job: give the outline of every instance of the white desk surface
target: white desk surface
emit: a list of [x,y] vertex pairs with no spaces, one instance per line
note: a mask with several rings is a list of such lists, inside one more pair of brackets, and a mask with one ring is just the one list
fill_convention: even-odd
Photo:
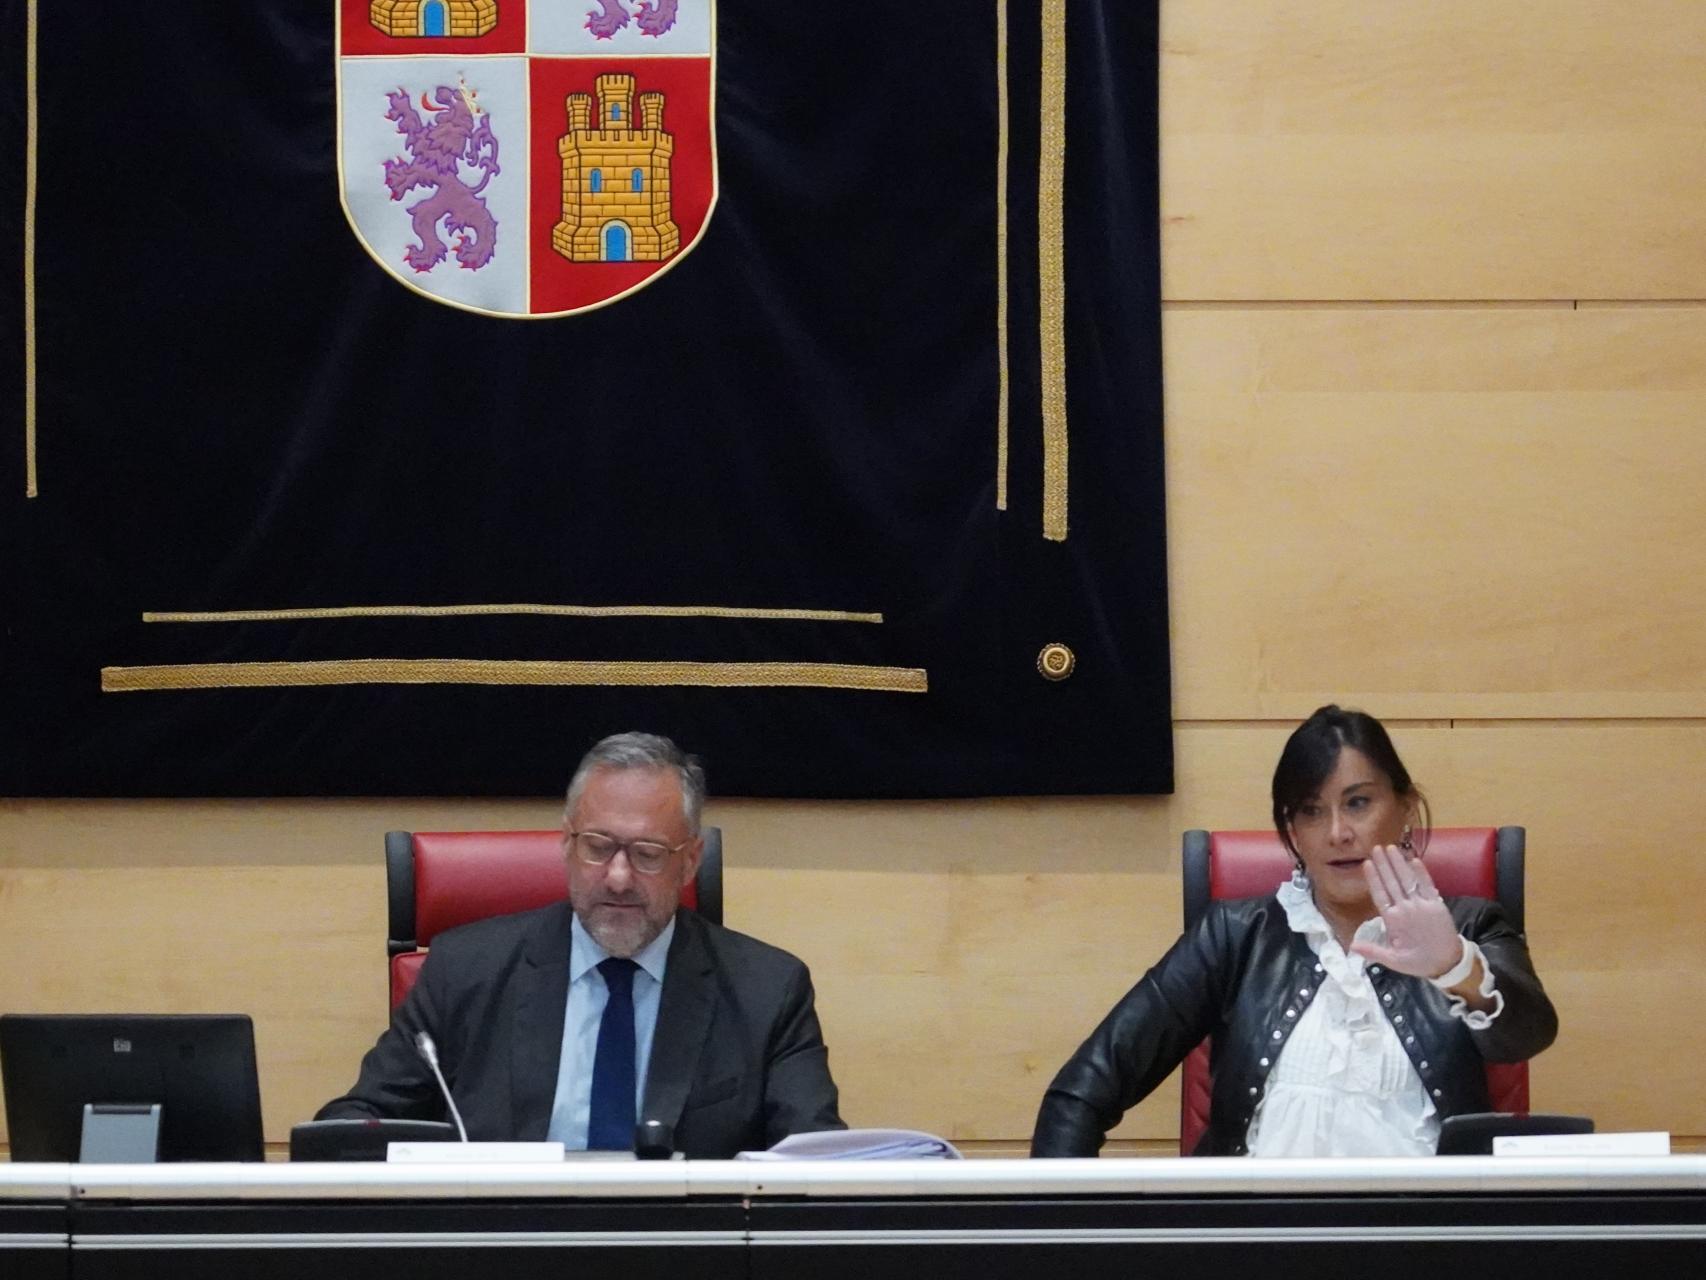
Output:
[[0,1200],[130,1200],[276,1201],[302,1199],[621,1198],[758,1197],[913,1197],[938,1196],[1310,1194],[1454,1192],[1706,1191],[1706,1155],[1664,1157],[1521,1158],[1497,1157],[1343,1160],[1253,1160],[1244,1158],[810,1162],[680,1161],[470,1165],[466,1164],[296,1163],[113,1165],[71,1164],[0,1164]]

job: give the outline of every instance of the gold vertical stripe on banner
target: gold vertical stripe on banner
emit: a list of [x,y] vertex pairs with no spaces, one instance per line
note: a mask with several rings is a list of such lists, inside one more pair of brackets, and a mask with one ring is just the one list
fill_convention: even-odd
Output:
[[317,661],[182,664],[102,667],[100,674],[103,693],[378,684],[458,684],[516,686],[660,686],[816,688],[921,694],[929,691],[925,669],[844,664],[784,662],[592,661],[370,658]]
[[38,496],[36,443],[37,413],[37,348],[35,282],[35,259],[39,112],[37,88],[38,64],[38,0],[28,0],[26,12],[26,124],[23,226],[23,357],[24,403],[23,414],[26,498]]
[[708,605],[603,605],[478,603],[461,605],[391,605],[201,611],[145,611],[141,616],[143,623],[216,623],[290,621],[382,617],[411,617],[422,618],[511,615],[599,618],[650,617],[842,622],[882,624],[882,613],[799,608],[768,608]]
[[1007,0],[996,0],[996,70],[997,92],[996,228],[997,346],[998,370],[996,503],[999,511],[1007,508],[1007,486],[1010,384],[1008,312],[1008,223],[1007,190],[1009,155],[1008,34]]
[[1066,0],[1042,0],[1041,119],[1038,178],[1039,212],[1039,323],[1041,366],[1041,406],[1043,441],[1043,497],[1042,530],[1046,540],[1065,541],[1068,529],[1068,427],[1066,407],[1064,246],[1064,196],[1066,129]]
[[[535,283],[532,271],[532,235],[521,235],[522,278],[526,283],[524,306],[530,315],[534,310],[534,297]],[[533,75],[527,74],[522,77],[523,119],[531,121],[533,117],[532,88]],[[339,44],[339,80],[340,112],[342,89],[342,50],[340,29]],[[342,158],[340,154],[339,162],[341,174]],[[341,22],[341,13],[336,20]],[[527,46],[531,49],[531,40]],[[531,58],[527,63],[531,67]]]

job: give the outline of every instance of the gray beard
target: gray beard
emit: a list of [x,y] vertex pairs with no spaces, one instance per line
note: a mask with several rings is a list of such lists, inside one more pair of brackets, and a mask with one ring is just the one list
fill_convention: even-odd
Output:
[[629,921],[612,921],[606,917],[599,917],[593,911],[583,916],[578,910],[576,914],[589,935],[612,957],[631,958],[660,935],[666,922],[656,922],[642,914]]

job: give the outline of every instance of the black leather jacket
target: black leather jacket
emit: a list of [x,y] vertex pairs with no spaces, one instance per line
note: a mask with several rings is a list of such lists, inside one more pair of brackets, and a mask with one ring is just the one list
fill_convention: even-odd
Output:
[[[1205,1036],[1213,1035],[1211,1122],[1193,1155],[1243,1155],[1248,1127],[1273,1062],[1316,991],[1322,970],[1303,935],[1292,931],[1283,906],[1271,896],[1215,904],[1123,998],[1058,1073],[1043,1100],[1032,1142],[1032,1156],[1094,1156],[1124,1113],[1164,1081]],[[1479,944],[1505,1001],[1503,1012],[1481,1031],[1450,1014],[1448,998],[1429,982],[1372,965],[1367,970],[1381,1003],[1441,1117],[1490,1109],[1483,1063],[1524,1061],[1548,1047],[1556,1036],[1557,1016],[1532,967],[1524,937],[1512,927],[1497,903],[1476,898],[1446,898],[1460,933]]]

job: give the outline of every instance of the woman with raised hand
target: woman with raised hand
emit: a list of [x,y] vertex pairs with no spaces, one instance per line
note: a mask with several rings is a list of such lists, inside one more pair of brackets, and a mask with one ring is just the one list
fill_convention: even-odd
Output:
[[1210,1123],[1194,1154],[1280,1156],[1432,1155],[1443,1117],[1489,1110],[1484,1063],[1526,1061],[1556,1037],[1557,1017],[1530,962],[1525,940],[1492,900],[1441,897],[1425,865],[1427,806],[1382,725],[1364,712],[1321,707],[1289,737],[1274,773],[1273,822],[1297,867],[1273,896],[1212,903],[1204,915],[1121,1000],[1055,1077],[1042,1103],[1032,1142],[1032,1156],[1093,1156],[1124,1113],[1160,1084],[1206,1036],[1211,1035],[1214,1083]]

